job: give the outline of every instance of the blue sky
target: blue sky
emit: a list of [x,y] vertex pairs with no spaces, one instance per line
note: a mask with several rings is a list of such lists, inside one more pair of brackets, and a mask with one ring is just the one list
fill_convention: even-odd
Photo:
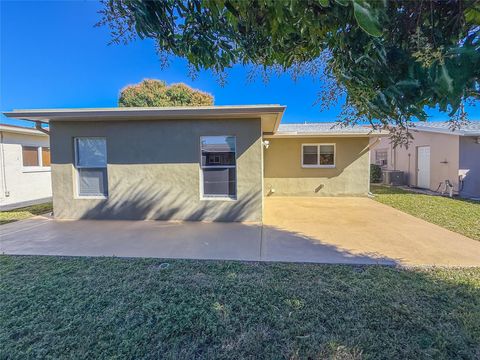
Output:
[[[202,72],[196,80],[189,79],[186,61],[175,58],[167,69],[161,69],[152,41],[136,41],[127,45],[108,45],[110,37],[107,27],[97,28],[93,26],[99,19],[98,10],[101,6],[95,1],[38,1],[30,2],[1,0],[0,5],[1,22],[0,111],[25,108],[116,107],[119,90],[126,85],[139,82],[144,78],[163,79],[169,83],[183,82],[213,94],[217,105],[256,104],[270,104],[277,103],[288,106],[283,122],[297,122],[334,121],[340,110],[339,106],[323,112],[314,104],[321,84],[319,79],[304,78],[295,82],[287,75],[272,78],[267,85],[259,79],[252,83],[247,82],[247,70],[240,66],[233,68],[228,75],[228,83],[222,88],[210,72]],[[468,109],[470,118],[480,119],[480,106]],[[446,119],[446,115],[431,110],[432,120]],[[23,122],[7,119],[2,115],[2,123],[29,125]]]

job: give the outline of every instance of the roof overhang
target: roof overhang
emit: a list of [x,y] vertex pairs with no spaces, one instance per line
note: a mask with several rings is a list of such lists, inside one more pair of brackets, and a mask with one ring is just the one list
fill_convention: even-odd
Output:
[[199,119],[203,120],[214,119],[261,119],[262,129],[262,133],[274,133],[278,128],[285,110],[287,106],[275,105],[247,105],[243,106],[214,106],[192,107],[175,107],[137,108],[129,107],[107,108],[52,109],[37,109],[15,110],[3,113],[7,117],[36,122],[45,123],[60,121],[64,122],[69,121],[83,121],[87,122],[104,121],[125,121],[148,120],[178,120]]
[[19,134],[31,135],[36,136],[43,136],[47,137],[49,135],[45,133],[35,129],[36,128],[30,128],[14,126],[6,125],[0,125],[0,132],[12,133]]
[[389,133],[384,131],[379,132],[363,133],[357,133],[337,132],[339,133],[331,132],[309,133],[308,134],[304,133],[278,133],[274,134],[264,135],[265,138],[308,138],[331,137],[365,137],[369,138],[376,137],[385,137],[389,136]]
[[426,127],[423,126],[419,127],[412,127],[410,130],[413,132],[423,132],[436,133],[449,135],[464,136],[480,136],[480,131],[458,129],[454,130],[442,128],[438,128],[425,126]]

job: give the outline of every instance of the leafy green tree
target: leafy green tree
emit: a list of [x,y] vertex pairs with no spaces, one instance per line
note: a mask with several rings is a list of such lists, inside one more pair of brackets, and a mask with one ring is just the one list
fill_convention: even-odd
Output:
[[102,23],[111,27],[114,42],[128,41],[136,37],[154,39],[163,60],[171,55],[186,58],[195,70],[208,69],[220,74],[235,64],[249,65],[267,74],[272,71],[289,72],[294,77],[305,74],[321,77],[326,87],[320,93],[320,101],[328,106],[343,93],[346,97],[345,111],[341,119],[345,123],[369,120],[372,124],[387,127],[393,124],[398,129],[408,128],[412,119],[427,120],[427,107],[436,107],[449,113],[453,127],[467,119],[462,105],[467,101],[477,101],[480,96],[480,2],[476,0],[199,0],[175,0],[155,1],[133,0],[104,0]]
[[119,107],[157,107],[180,106],[208,106],[213,105],[213,95],[192,88],[185,84],[181,83],[173,84],[169,86],[163,81],[151,79],[146,79],[135,85],[130,85],[122,89],[119,98]]

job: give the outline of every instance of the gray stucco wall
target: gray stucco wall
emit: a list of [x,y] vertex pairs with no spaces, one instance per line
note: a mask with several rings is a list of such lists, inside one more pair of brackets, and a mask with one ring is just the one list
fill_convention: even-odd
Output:
[[[89,122],[50,122],[51,136],[52,175],[54,214],[56,218],[65,219],[94,218],[99,219],[145,219],[180,220],[233,221],[245,221],[260,222],[262,218],[262,159],[261,126],[260,120],[244,119],[232,120],[127,121]],[[236,135],[237,147],[237,200],[224,201],[218,200],[200,200],[200,192],[199,143],[200,137],[210,135]],[[78,136],[99,136],[107,138],[107,157],[108,189],[109,195],[107,199],[77,199],[75,190],[76,172],[74,165],[74,153],[73,138]]]
[[463,188],[459,195],[466,197],[480,197],[480,144],[476,144],[476,137],[460,137],[460,150],[459,154],[460,156],[459,167],[460,171],[463,170],[468,171],[464,181]]

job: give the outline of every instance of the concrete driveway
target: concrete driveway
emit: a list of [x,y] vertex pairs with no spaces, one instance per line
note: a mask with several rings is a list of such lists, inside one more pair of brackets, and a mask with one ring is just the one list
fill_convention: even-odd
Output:
[[[392,208],[368,198],[348,198],[344,197],[326,198],[272,198],[266,198],[264,225],[265,251],[269,259],[298,261],[301,256],[304,261],[317,261],[327,251],[331,252],[331,259],[354,259],[360,262],[364,259],[374,260],[378,258],[380,263],[390,263],[408,265],[480,266],[480,241],[476,241]],[[305,240],[295,242],[295,238]]]
[[230,223],[212,223],[145,221],[98,221],[92,220],[70,221],[57,221],[44,216],[0,226],[0,252],[8,254],[147,257],[176,258],[283,261],[331,263],[425,265],[480,266],[480,243],[366,198],[265,198],[265,225]]

